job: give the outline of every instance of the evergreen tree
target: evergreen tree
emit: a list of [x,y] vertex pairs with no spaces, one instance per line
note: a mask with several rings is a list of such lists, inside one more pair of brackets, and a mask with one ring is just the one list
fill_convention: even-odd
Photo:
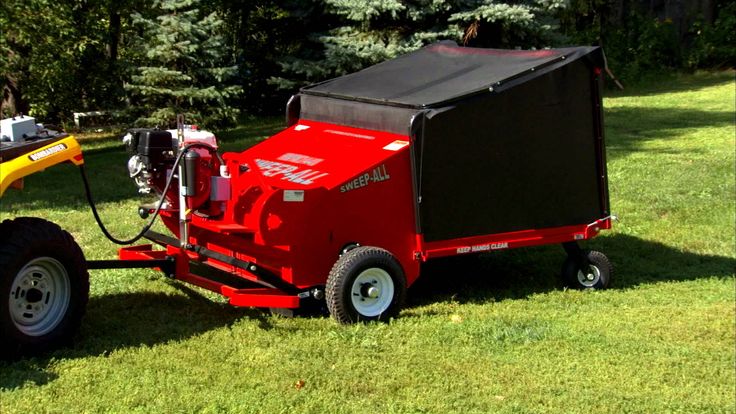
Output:
[[564,6],[564,0],[342,0],[316,0],[322,7],[315,10],[321,15],[325,30],[307,35],[313,46],[304,50],[301,55],[284,59],[281,63],[284,75],[271,78],[271,82],[282,88],[294,89],[300,85],[351,72],[413,50],[438,40],[449,39],[470,46],[513,48],[543,47],[552,45],[555,40],[551,35],[554,28],[554,14]]
[[187,122],[215,126],[229,124],[235,121],[238,113],[237,109],[231,105],[231,100],[241,93],[242,88],[232,83],[237,73],[237,66],[233,64],[234,58],[228,52],[221,32],[223,22],[216,12],[204,13],[200,6],[200,0],[157,0],[154,4],[155,16],[133,15],[134,23],[141,28],[137,58],[140,63],[126,88],[129,94],[132,112],[138,117],[136,123],[142,125],[173,126],[177,114],[183,113]]
[[285,103],[290,95],[288,90],[277,90],[267,81],[271,76],[280,72],[280,62],[286,57],[303,50],[306,34],[324,27],[318,13],[314,13],[314,5],[310,2],[301,0],[218,0],[210,4],[222,11],[226,26],[225,32],[228,42],[236,52],[236,57],[242,75],[240,79],[246,92],[237,103],[250,115],[256,115],[281,113]]
[[452,14],[448,21],[456,24],[464,30],[462,41],[465,45],[481,47],[506,48],[541,48],[553,46],[563,40],[558,33],[558,14],[567,7],[568,2],[564,0],[529,0],[500,2],[484,0],[467,1],[463,8]]

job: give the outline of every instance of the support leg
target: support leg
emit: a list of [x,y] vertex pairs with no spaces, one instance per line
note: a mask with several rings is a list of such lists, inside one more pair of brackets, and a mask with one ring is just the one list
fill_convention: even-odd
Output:
[[585,254],[576,241],[566,242],[561,244],[568,256],[576,261],[579,269],[588,269],[590,265],[587,255]]

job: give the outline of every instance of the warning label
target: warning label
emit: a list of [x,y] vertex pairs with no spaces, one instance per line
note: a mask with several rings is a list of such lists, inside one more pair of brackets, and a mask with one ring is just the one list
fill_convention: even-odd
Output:
[[384,150],[393,151],[397,151],[409,145],[408,141],[401,140],[397,140],[383,147]]
[[508,242],[501,242],[495,243],[486,244],[471,246],[461,247],[457,248],[457,254],[473,253],[480,252],[484,252],[494,250],[506,249],[509,247]]
[[286,202],[303,202],[304,200],[304,190],[285,190],[283,194],[283,201]]
[[314,166],[324,161],[323,159],[295,153],[285,153],[278,157],[278,160],[284,161],[311,166]]

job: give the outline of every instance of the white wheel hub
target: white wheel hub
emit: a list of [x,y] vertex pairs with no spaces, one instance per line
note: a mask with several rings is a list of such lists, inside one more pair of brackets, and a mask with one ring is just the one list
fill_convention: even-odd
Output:
[[8,304],[12,321],[18,330],[26,335],[35,337],[44,335],[55,329],[63,319],[69,306],[71,295],[71,289],[68,273],[62,264],[56,259],[49,257],[38,257],[28,262],[16,275],[11,286],[10,295]]
[[395,290],[393,281],[390,275],[384,270],[380,268],[370,268],[361,272],[355,279],[351,288],[351,302],[356,311],[360,314],[366,317],[375,317],[380,315],[388,309],[393,299]]
[[596,285],[600,279],[601,275],[600,269],[597,266],[590,264],[588,271],[578,270],[577,277],[580,284],[586,287],[592,287]]

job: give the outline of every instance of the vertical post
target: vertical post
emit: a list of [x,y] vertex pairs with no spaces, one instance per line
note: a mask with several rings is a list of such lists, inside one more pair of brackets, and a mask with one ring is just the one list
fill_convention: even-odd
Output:
[[[179,229],[180,247],[186,248],[188,244],[188,224],[189,216],[185,194],[186,176],[186,162],[182,159],[179,164],[178,190],[179,208]],[[183,114],[177,114],[177,138],[180,152],[184,147],[184,118]]]
[[179,191],[178,195],[179,201],[179,217],[180,245],[182,248],[186,248],[188,243],[188,220],[189,218],[186,200],[184,193],[185,191],[186,171],[185,162],[181,161],[179,165],[178,189]]
[[566,242],[561,244],[568,256],[576,260],[578,264],[578,269],[588,269],[590,265],[587,256],[584,252],[580,247],[576,241]]

